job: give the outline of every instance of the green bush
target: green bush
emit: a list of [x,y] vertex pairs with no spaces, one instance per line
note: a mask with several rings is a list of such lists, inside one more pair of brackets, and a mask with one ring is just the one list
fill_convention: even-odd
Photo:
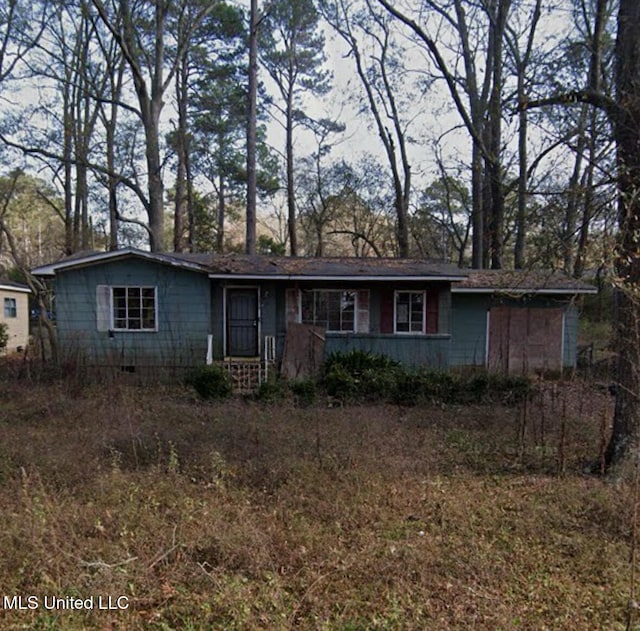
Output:
[[255,396],[256,400],[269,404],[278,403],[284,400],[286,392],[286,388],[282,381],[276,380],[269,380],[261,383],[256,391]]
[[7,345],[9,340],[8,325],[5,323],[0,323],[0,351],[4,350]]
[[311,378],[307,379],[300,379],[289,381],[289,388],[293,394],[297,405],[304,407],[311,405],[315,402],[317,394],[317,385],[315,380]]
[[325,363],[324,370],[324,385],[329,395],[347,401],[355,402],[360,401],[372,401],[383,400],[395,386],[398,372],[402,370],[401,365],[396,361],[386,356],[358,350],[347,352],[337,352],[330,354]]
[[457,401],[462,385],[457,377],[448,372],[432,370],[420,370],[418,371],[404,371],[399,373],[391,396],[393,402],[402,405],[415,405],[422,402],[435,403],[453,403]]
[[194,388],[200,397],[204,399],[224,399],[230,397],[232,393],[232,384],[230,375],[223,367],[214,365],[205,365],[193,369],[187,377],[186,384]]
[[369,370],[383,370],[394,369],[400,367],[400,363],[384,355],[371,353],[359,350],[354,350],[347,352],[335,352],[330,354],[325,361],[325,372],[330,372],[335,366],[339,366],[351,373],[359,373]]
[[359,379],[341,365],[338,364],[331,367],[331,369],[325,372],[324,381],[324,386],[328,395],[335,397],[344,401],[354,401],[357,397],[359,389]]
[[483,372],[465,376],[443,370],[422,369],[410,370],[388,357],[356,350],[345,353],[337,352],[331,354],[325,363],[323,383],[328,394],[347,402],[378,401],[388,401],[401,405],[416,405],[422,403],[466,404],[473,403],[493,403],[514,404],[528,396],[531,388],[530,382],[526,376],[503,375]]

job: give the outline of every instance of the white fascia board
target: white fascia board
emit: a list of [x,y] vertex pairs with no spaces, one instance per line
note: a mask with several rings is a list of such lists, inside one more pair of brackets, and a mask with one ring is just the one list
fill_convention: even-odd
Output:
[[557,295],[580,294],[598,294],[597,288],[583,289],[542,289],[502,288],[498,289],[484,288],[465,288],[453,286],[451,290],[452,293],[487,294],[548,294]]
[[462,277],[454,276],[379,276],[359,275],[342,275],[330,276],[326,275],[272,274],[246,274],[224,273],[211,273],[208,278],[221,280],[228,279],[251,280],[277,280],[300,281],[344,281],[351,282],[364,281],[411,282],[438,281],[461,281],[466,279],[466,276]]
[[20,293],[31,293],[30,289],[25,287],[25,288],[13,286],[11,285],[7,285],[0,283],[0,290],[7,291],[17,292]]

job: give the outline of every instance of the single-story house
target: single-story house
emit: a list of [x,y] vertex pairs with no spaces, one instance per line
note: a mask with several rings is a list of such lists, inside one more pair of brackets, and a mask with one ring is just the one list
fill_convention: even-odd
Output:
[[467,278],[452,287],[452,328],[451,363],[455,365],[482,366],[492,371],[516,373],[539,371],[559,372],[577,365],[579,299],[583,294],[597,294],[597,289],[589,284],[557,272],[526,270],[470,270]]
[[[132,372],[148,368],[177,369],[209,362],[223,362],[239,371],[252,372],[260,379],[264,370],[282,366],[288,375],[304,374],[305,364],[315,364],[330,352],[355,349],[387,355],[407,365],[446,368],[452,365],[486,363],[486,352],[479,361],[474,349],[483,341],[475,334],[465,342],[465,314],[451,309],[456,287],[469,282],[469,273],[450,264],[426,260],[375,258],[316,258],[170,253],[152,253],[126,247],[119,251],[81,254],[32,270],[35,275],[53,280],[56,302],[58,339],[60,352],[82,364]],[[472,312],[467,316],[476,330],[481,317],[486,337],[487,317],[479,308],[492,309],[498,294],[484,294],[480,302],[472,291],[467,302]]]
[[6,324],[9,338],[5,349],[0,352],[7,353],[18,352],[26,349],[29,341],[29,303],[30,289],[25,285],[9,281],[0,281],[0,323]]

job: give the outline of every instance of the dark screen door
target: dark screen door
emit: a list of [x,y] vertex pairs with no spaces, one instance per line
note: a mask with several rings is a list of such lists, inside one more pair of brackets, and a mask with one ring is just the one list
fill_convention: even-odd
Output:
[[227,356],[258,357],[258,305],[257,288],[249,289],[227,289]]

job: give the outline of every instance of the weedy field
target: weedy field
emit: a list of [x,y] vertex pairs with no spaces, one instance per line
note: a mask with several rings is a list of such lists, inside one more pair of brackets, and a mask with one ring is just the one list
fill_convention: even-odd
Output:
[[[599,459],[611,412],[611,396],[592,384],[578,381],[539,385],[527,403],[516,406],[329,406],[321,401],[303,410],[288,402],[272,406],[238,398],[224,403],[201,403],[185,389],[9,381],[0,384],[0,625],[1,629],[254,630],[306,629],[331,630],[562,629],[581,630],[638,628],[634,599],[634,484],[614,484],[584,470]],[[60,603],[85,603],[76,609],[62,608]]]

